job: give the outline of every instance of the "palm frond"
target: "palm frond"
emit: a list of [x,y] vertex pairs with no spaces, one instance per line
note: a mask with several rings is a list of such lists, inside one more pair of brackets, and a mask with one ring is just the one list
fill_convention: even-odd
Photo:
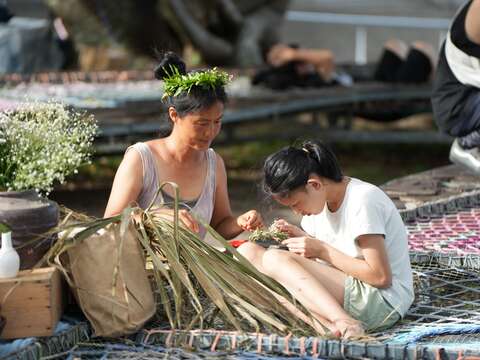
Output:
[[[101,229],[108,232],[108,225],[119,222],[123,233],[129,227],[135,213],[135,236],[152,266],[152,281],[155,292],[158,296],[158,312],[166,316],[170,327],[183,330],[195,327],[202,328],[207,317],[207,312],[220,314],[226,328],[242,331],[267,331],[285,334],[291,332],[304,335],[317,334],[311,325],[301,321],[286,308],[277,298],[281,297],[295,304],[294,299],[282,285],[261,273],[234,248],[213,229],[207,224],[203,223],[208,232],[227,249],[226,253],[222,252],[206,243],[195,233],[179,224],[178,209],[178,187],[172,183],[162,183],[159,192],[165,185],[173,186],[175,193],[174,220],[159,216],[152,207],[153,202],[145,211],[137,207],[125,209],[121,215],[105,219],[95,219],[68,213],[63,217],[69,221],[63,221],[57,231],[61,234],[45,258],[51,263],[58,267],[68,276],[68,272],[60,261],[61,254]],[[311,313],[297,303],[297,308],[308,318],[312,319]],[[112,292],[119,270],[117,266],[112,275]],[[82,228],[72,236],[75,228]],[[211,312],[212,306],[218,310]]]

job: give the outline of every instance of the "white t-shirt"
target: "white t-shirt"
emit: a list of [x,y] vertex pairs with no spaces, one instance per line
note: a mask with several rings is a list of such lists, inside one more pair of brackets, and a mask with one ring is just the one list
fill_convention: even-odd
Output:
[[337,249],[354,258],[363,258],[361,250],[357,245],[356,240],[359,236],[369,234],[379,234],[384,236],[385,246],[392,273],[392,283],[391,287],[379,290],[386,301],[403,316],[407,311],[414,299],[412,272],[409,257],[407,238],[407,233],[400,215],[394,204],[382,190],[375,186],[352,177],[348,184],[343,201],[339,209],[332,213],[326,205],[323,211],[319,214],[303,217],[301,223],[302,228],[310,235],[329,244]]

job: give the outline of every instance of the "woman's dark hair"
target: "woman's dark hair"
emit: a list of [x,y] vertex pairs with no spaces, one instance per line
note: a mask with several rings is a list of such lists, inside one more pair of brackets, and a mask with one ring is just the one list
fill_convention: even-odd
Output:
[[[173,106],[181,118],[182,117],[193,112],[210,107],[211,106],[218,101],[226,104],[227,98],[224,86],[209,87],[199,86],[193,86],[188,93],[185,91],[177,95],[168,97],[164,101],[168,107]],[[162,80],[170,76],[172,67],[176,68],[180,74],[187,74],[186,66],[183,60],[178,55],[173,52],[166,52],[154,70],[156,80]]]
[[310,175],[312,173],[336,182],[342,181],[343,176],[339,165],[335,155],[325,144],[317,141],[306,141],[298,148],[289,146],[269,156],[266,160],[263,167],[264,173],[263,187],[265,192],[270,195],[276,195],[283,197],[302,186],[306,185]]

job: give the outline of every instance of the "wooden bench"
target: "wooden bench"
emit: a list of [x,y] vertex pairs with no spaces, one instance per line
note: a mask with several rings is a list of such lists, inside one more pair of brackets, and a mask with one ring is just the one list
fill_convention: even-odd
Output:
[[[314,89],[293,89],[281,92],[264,89],[253,89],[249,97],[232,97],[223,118],[223,129],[216,142],[217,144],[239,142],[254,140],[286,138],[291,139],[309,135],[329,141],[393,143],[451,143],[450,137],[439,133],[436,129],[417,131],[386,130],[382,131],[352,131],[353,120],[355,116],[368,117],[372,114],[385,118],[389,121],[414,114],[431,112],[430,99],[430,85],[419,86],[391,85],[375,83],[362,83],[349,88],[337,87]],[[158,136],[160,133],[168,131],[169,125],[166,121],[150,119],[142,122],[135,121],[112,124],[100,124],[100,133],[96,144],[98,153],[120,153],[131,143]],[[256,131],[256,125],[263,124],[278,131],[260,133]],[[302,121],[298,121],[299,115],[302,115]]]

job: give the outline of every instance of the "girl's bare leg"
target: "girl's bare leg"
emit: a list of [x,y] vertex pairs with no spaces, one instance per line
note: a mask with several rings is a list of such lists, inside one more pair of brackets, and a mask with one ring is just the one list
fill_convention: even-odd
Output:
[[[312,313],[318,322],[333,332],[339,331],[343,333],[357,323],[356,330],[350,331],[350,335],[355,335],[354,331],[360,335],[361,331],[357,321],[352,318],[343,308],[344,284],[346,277],[344,273],[334,268],[300,256],[284,250],[266,250],[254,244],[244,244],[238,250],[253,263],[258,270],[273,278],[283,285],[286,289]],[[291,312],[295,307],[291,303]],[[278,299],[282,301],[288,300]]]
[[[331,322],[310,310],[315,318],[312,319],[299,310],[294,304],[287,299],[277,294],[273,294],[277,299],[281,303],[294,315],[306,323],[311,325],[318,333],[322,334],[326,333],[325,329],[327,329],[333,333],[337,330]],[[248,242],[241,245],[237,250],[241,254],[255,266],[257,270],[265,274],[266,272],[262,265],[263,261],[263,256],[266,252],[265,248],[250,242]]]
[[290,252],[282,250],[268,250],[263,255],[263,261],[262,266],[266,274],[278,281],[283,285],[291,292],[293,296],[314,312],[326,318],[331,321],[341,318],[350,318],[343,308],[343,301],[345,274],[338,270],[333,268],[311,260],[305,259],[300,256]]
[[262,247],[251,242],[247,242],[238,247],[237,251],[248,260],[256,267],[259,272],[265,273],[264,268],[263,270],[262,263],[263,255],[266,250]]

